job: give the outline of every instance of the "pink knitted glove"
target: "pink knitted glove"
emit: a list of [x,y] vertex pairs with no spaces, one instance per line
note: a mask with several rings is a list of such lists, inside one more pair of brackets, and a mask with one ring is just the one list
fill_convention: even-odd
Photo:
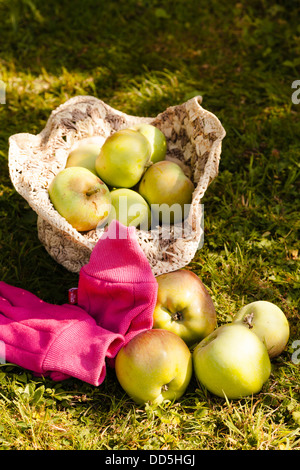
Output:
[[94,247],[89,263],[80,271],[78,290],[78,306],[65,304],[61,306],[53,305],[45,302],[29,292],[0,281],[0,339],[5,344],[5,360],[30,370],[37,374],[48,375],[55,380],[62,380],[71,376],[95,385],[102,383],[106,373],[106,362],[112,366],[116,355],[120,348],[141,331],[152,328],[153,320],[153,312],[157,297],[157,283],[147,259],[137,241],[134,227],[127,228],[115,220]]
[[113,358],[124,343],[124,337],[116,332],[112,332],[102,328],[96,324],[95,320],[82,309],[76,306],[68,305],[56,306],[43,301],[33,294],[22,289],[0,282],[0,340],[4,342],[5,361],[13,363],[32,371],[40,375],[49,375],[54,380],[61,380],[71,376],[96,386],[102,383],[106,374],[106,359]]
[[99,326],[112,332],[123,334],[126,343],[134,336],[143,330],[153,328],[153,311],[156,305],[158,284],[153,274],[149,263],[138,242],[135,231],[135,227],[127,227],[116,221],[112,221],[106,231],[93,249],[89,262],[80,270],[78,289],[78,305],[88,312],[96,321]]

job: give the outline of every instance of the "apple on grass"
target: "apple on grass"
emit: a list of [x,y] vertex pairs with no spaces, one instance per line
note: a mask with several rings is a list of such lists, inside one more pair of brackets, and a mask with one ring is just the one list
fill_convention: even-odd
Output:
[[168,330],[180,336],[186,342],[189,347],[198,342],[208,335],[215,329],[217,322],[215,307],[211,298],[206,288],[198,276],[191,271],[181,269],[176,271],[163,274],[156,277],[158,284],[157,300],[153,315],[153,327]]
[[137,184],[150,161],[151,149],[150,144],[146,138],[138,131],[130,129],[123,129],[116,132],[106,139],[96,160],[95,165],[96,171],[99,177],[107,184],[112,187],[117,187],[130,188]]
[[88,169],[92,172],[97,175],[95,167],[95,162],[101,150],[101,146],[95,143],[84,143],[86,144],[81,144],[76,148],[69,153],[66,164],[66,168],[75,166],[84,167]]
[[121,386],[128,395],[138,404],[145,404],[147,403],[158,404],[168,401],[173,401],[179,398],[185,393],[192,376],[192,356],[190,350],[182,339],[178,336],[166,330],[151,329],[142,332],[133,337],[126,345],[121,348],[116,357],[115,368],[117,378]]
[[285,348],[289,339],[290,331],[288,321],[283,311],[276,305],[267,301],[254,301],[241,308],[233,318],[233,323],[240,323],[251,329],[263,342],[266,346],[271,359],[281,354]]
[[193,192],[195,188],[192,182],[184,173],[182,169],[177,163],[165,160],[152,164],[148,169],[147,169],[142,178],[139,185],[139,193],[143,196],[150,206],[152,213],[157,221],[163,224],[176,223],[182,221],[186,216],[186,207],[189,207],[192,201]]
[[197,379],[208,391],[217,396],[230,399],[237,399],[258,393],[269,378],[271,371],[271,365],[269,356],[266,347],[256,334],[249,329],[239,323],[229,323],[221,326],[201,341],[196,347],[193,352],[193,363],[195,375]]
[[111,208],[111,198],[109,189],[102,180],[86,168],[82,167],[70,167],[62,170],[56,175],[50,184],[48,191],[50,199],[54,207],[73,227],[79,231],[88,231],[96,228],[98,224],[104,223],[108,216]]
[[151,220],[151,216],[150,207],[141,195],[132,189],[124,188],[120,188],[111,191],[111,202],[112,206],[107,222],[108,225],[114,218],[126,226],[133,226],[138,227],[143,230],[148,230]]
[[167,147],[167,143],[166,138],[162,131],[156,127],[150,124],[146,123],[139,123],[132,127],[132,129],[136,130],[145,136],[149,142],[151,147],[151,153],[150,158],[153,164],[164,159],[166,155]]

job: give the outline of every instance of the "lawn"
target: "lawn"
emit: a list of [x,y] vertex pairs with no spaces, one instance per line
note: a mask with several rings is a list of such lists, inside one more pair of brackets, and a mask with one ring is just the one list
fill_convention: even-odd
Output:
[[267,0],[235,1],[158,0],[78,1],[0,0],[0,79],[6,84],[6,102],[0,105],[0,280],[31,291],[47,301],[59,304],[66,302],[67,290],[77,284],[78,276],[67,271],[49,256],[37,238],[36,215],[11,184],[7,164],[9,136],[19,132],[37,133],[42,130],[52,109],[75,95],[93,95],[125,113],[153,117],[168,106],[179,104],[196,95],[202,95],[204,108],[214,113],[221,121],[226,131],[218,176],[209,187],[203,200],[205,212],[205,241],[189,266],[203,281],[212,296],[218,315],[218,324],[228,322],[243,304],[260,299],[275,303],[286,313],[292,333],[286,350],[272,362],[272,374],[260,393],[242,400],[224,400],[207,393],[193,378],[184,396],[176,402],[155,407],[135,405],[119,386],[113,369],[109,369],[104,383],[98,388],[74,379],[58,382],[36,377],[29,371],[7,364],[0,367],[0,450],[287,450],[300,450],[300,373],[294,341],[300,340],[299,293],[299,202],[300,104],[293,98],[292,83],[300,78],[300,48],[299,3]]

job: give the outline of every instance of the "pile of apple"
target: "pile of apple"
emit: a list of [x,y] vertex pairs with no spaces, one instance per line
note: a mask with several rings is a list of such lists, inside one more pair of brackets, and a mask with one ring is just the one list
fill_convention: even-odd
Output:
[[269,379],[271,371],[271,359],[281,354],[287,344],[290,332],[287,318],[279,307],[269,301],[256,301],[242,307],[233,318],[232,322],[217,326],[217,317],[213,302],[205,286],[197,275],[186,269],[157,276],[158,288],[157,301],[153,316],[153,328],[139,334],[129,341],[117,354],[115,365],[117,378],[124,391],[138,404],[152,403],[159,404],[168,400],[172,401],[181,397],[185,392],[194,373],[198,383],[215,396],[231,399],[237,399],[258,393]]
[[179,165],[165,159],[167,150],[167,142],[164,134],[155,126],[144,123],[132,127],[116,131],[106,139],[102,146],[95,144],[84,144],[80,145],[68,155],[65,168],[54,177],[48,189],[50,200],[57,211],[78,231],[85,232],[109,224],[114,218],[127,226],[133,225],[147,231],[152,223],[157,224],[163,223],[164,219],[170,224],[182,221],[185,217],[186,207],[191,203],[194,186],[192,182],[184,173]]
[[[156,277],[158,286],[157,301],[153,316],[153,328],[137,335],[119,351],[115,363],[117,379],[129,396],[139,404],[156,403],[177,399],[184,394],[194,373],[198,382],[216,396],[234,399],[258,393],[270,377],[271,369],[271,359],[281,354],[289,340],[289,325],[285,314],[274,304],[264,301],[253,302],[243,307],[233,318],[232,322],[217,327],[217,316],[213,302],[207,290],[198,276],[189,270],[183,269]],[[185,206],[191,204],[194,185],[178,164],[166,160],[167,144],[164,134],[157,128],[149,124],[140,124],[133,127],[117,131],[107,138],[102,146],[91,144],[79,145],[68,157],[65,168],[54,177],[48,189],[51,202],[58,212],[78,231],[87,231],[109,224],[114,218],[127,226],[132,225],[147,230],[154,219],[155,224],[164,222],[165,210],[169,224],[184,220]]]

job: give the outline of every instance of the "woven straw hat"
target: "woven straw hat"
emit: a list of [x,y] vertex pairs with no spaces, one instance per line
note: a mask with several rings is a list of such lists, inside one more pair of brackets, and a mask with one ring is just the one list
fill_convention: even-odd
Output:
[[138,241],[148,260],[155,276],[182,268],[190,262],[199,248],[203,235],[203,208],[202,199],[209,185],[218,173],[222,140],[225,136],[225,131],[217,117],[201,106],[202,98],[197,96],[180,105],[169,107],[155,117],[141,117],[128,115],[109,106],[101,100],[91,96],[76,96],[53,110],[43,130],[37,135],[22,133],[12,135],[9,140],[9,170],[11,180],[16,190],[28,203],[38,216],[37,227],[39,239],[49,254],[60,264],[72,272],[79,272],[82,266],[87,263],[94,246],[103,233],[104,228],[81,233],[74,229],[54,208],[49,198],[48,191],[49,184],[57,173],[64,168],[69,153],[82,141],[98,143],[102,145],[106,138],[114,132],[141,122],[149,123],[159,128],[166,136],[168,148],[166,158],[179,164],[195,185],[192,201],[186,221],[182,224],[173,225],[166,236],[163,226],[152,227],[147,231],[136,229]]

